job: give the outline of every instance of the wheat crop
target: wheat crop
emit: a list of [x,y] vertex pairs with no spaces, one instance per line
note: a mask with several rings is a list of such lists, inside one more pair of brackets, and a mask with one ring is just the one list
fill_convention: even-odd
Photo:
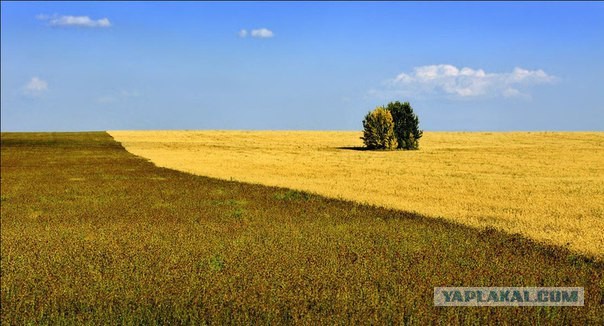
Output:
[[159,166],[217,178],[291,188],[333,197],[415,212],[430,216],[441,217],[476,227],[493,227],[513,233],[520,233],[537,240],[562,246],[590,255],[601,256],[604,250],[604,132],[426,132],[419,151],[362,151],[361,132],[329,131],[110,131],[111,135],[131,152],[149,159]]

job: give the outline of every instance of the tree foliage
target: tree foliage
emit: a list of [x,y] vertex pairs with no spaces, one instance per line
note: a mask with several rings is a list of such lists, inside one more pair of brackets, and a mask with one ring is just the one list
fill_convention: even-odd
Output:
[[398,145],[397,148],[410,150],[419,149],[419,139],[423,136],[423,131],[419,129],[419,119],[408,102],[402,102],[397,101],[395,102],[391,102],[387,105],[386,109],[390,112],[394,122],[394,133],[396,137]]
[[369,149],[382,149],[389,150],[396,149],[398,145],[394,130],[395,125],[390,111],[382,107],[378,107],[367,114],[363,120],[364,134],[361,138]]

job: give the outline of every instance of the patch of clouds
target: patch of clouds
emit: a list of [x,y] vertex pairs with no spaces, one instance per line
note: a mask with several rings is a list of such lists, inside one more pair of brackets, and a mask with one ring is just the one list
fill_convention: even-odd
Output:
[[112,25],[108,18],[93,19],[88,16],[81,16],[59,15],[56,14],[52,15],[40,14],[35,17],[40,20],[48,21],[49,26],[70,27],[78,27],[101,28],[107,28],[112,26]]
[[38,77],[32,77],[29,81],[23,88],[23,93],[26,95],[31,96],[35,96],[33,97],[39,96],[48,91],[48,83]]
[[251,36],[257,38],[271,38],[275,35],[274,34],[271,30],[265,28],[261,28],[259,29],[255,29],[251,31]]
[[503,89],[502,95],[505,97],[517,97],[530,98],[530,96],[521,92],[518,89],[512,88],[511,87],[504,90]]
[[468,98],[486,96],[496,96],[526,98],[531,98],[523,89],[536,84],[550,84],[556,82],[558,78],[548,74],[542,70],[530,70],[517,67],[510,72],[499,73],[487,72],[482,69],[475,69],[467,67],[460,68],[447,64],[416,66],[412,72],[401,73],[395,77],[384,82],[382,89],[369,91],[370,95],[382,95],[390,93],[394,93],[408,96],[413,95],[438,94],[459,98]]
[[248,32],[249,31],[245,29],[241,29],[238,34],[239,37],[244,38],[248,36],[248,35],[254,38],[270,38],[274,37],[274,32],[266,28],[260,28],[258,29],[252,29],[252,30]]

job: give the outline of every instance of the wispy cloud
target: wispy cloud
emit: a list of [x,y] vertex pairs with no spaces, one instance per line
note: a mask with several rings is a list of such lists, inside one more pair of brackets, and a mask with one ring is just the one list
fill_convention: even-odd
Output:
[[111,23],[108,18],[92,19],[88,16],[81,16],[59,15],[51,15],[41,14],[36,16],[37,19],[42,20],[48,21],[50,26],[73,27],[88,27],[92,28],[96,27],[103,28],[111,27]]
[[23,87],[23,92],[25,95],[32,96],[39,96],[48,91],[48,83],[38,77],[32,77],[28,83]]
[[483,70],[464,67],[460,69],[452,65],[444,64],[415,67],[412,72],[399,74],[395,78],[385,81],[382,89],[370,91],[374,94],[397,93],[403,95],[436,94],[442,94],[454,97],[463,98],[485,96],[530,97],[530,95],[522,90],[530,85],[553,83],[559,79],[541,70],[529,70],[517,67],[510,72],[498,73],[488,73]]
[[241,29],[238,34],[240,38],[244,38],[248,36],[249,35],[254,38],[270,38],[274,37],[274,33],[270,30],[266,28],[261,28],[257,29],[253,29],[249,32],[245,29]]

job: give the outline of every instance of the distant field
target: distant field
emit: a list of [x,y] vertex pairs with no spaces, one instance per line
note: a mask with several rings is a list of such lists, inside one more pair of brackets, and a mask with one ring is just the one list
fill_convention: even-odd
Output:
[[[527,239],[491,229],[480,230],[439,219],[427,219],[412,213],[358,204],[285,189],[212,179],[158,167],[127,152],[106,133],[1,133],[1,325],[70,325],[293,324],[455,325],[460,324],[602,325],[604,321],[604,264],[562,248],[539,244]],[[434,286],[585,286],[585,307],[433,307]],[[381,158],[385,153],[370,153]]]
[[261,131],[110,131],[111,135],[132,153],[149,159],[157,165],[206,176],[304,190],[327,196],[416,212],[430,216],[441,217],[469,225],[481,227],[492,226],[512,233],[518,232],[537,240],[568,247],[573,250],[602,258],[604,248],[604,132],[527,132],[499,133],[425,132],[420,151],[375,152],[359,150],[362,145],[359,132]]

